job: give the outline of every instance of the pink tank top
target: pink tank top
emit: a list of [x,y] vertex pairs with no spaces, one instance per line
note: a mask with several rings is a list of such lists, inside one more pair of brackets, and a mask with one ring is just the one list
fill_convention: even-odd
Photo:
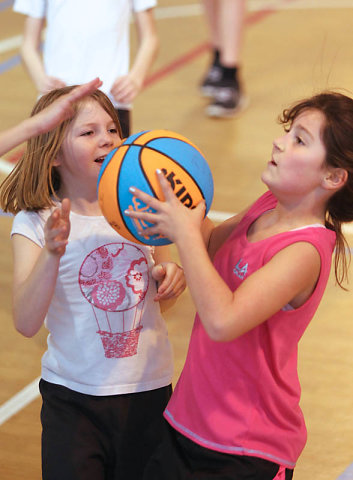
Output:
[[233,292],[245,278],[268,262],[278,251],[295,242],[304,241],[312,243],[319,252],[321,259],[321,272],[316,288],[305,304],[294,310],[279,311],[265,322],[233,341],[220,343],[212,341],[206,333],[198,316],[196,315],[185,365],[172,397],[165,412],[165,418],[177,430],[193,441],[207,448],[225,453],[255,456],[269,460],[289,468],[293,468],[306,442],[306,427],[299,403],[301,390],[297,372],[297,351],[298,343],[315,312],[323,295],[330,271],[332,254],[335,243],[335,233],[327,228],[308,227],[278,234],[258,242],[250,243],[247,239],[247,232],[251,224],[264,212],[274,208],[277,201],[271,193],[267,192],[254,204],[215,256],[214,265]]

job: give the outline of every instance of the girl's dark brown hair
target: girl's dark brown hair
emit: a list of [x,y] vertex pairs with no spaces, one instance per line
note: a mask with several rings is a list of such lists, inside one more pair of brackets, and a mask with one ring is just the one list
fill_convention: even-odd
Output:
[[346,184],[329,199],[326,212],[326,226],[336,232],[335,266],[335,274],[338,285],[343,288],[343,283],[348,280],[348,268],[351,256],[347,261],[346,252],[350,252],[348,244],[342,232],[342,223],[353,221],[353,99],[340,93],[327,91],[316,95],[310,98],[301,101],[288,109],[284,110],[278,121],[289,129],[296,118],[306,110],[316,110],[322,112],[325,118],[325,122],[321,133],[323,142],[326,149],[326,164],[331,167],[345,169],[348,174]]
[[[25,151],[13,170],[0,186],[0,205],[4,211],[15,214],[22,210],[36,211],[54,205],[54,199],[60,187],[60,175],[52,163],[58,154],[64,140],[68,126],[74,119],[81,105],[89,101],[96,101],[109,115],[115,124],[121,138],[122,134],[117,114],[108,97],[101,90],[96,90],[89,95],[80,100],[73,105],[74,113],[73,117],[64,121],[54,129],[47,133],[41,134],[28,140]],[[76,86],[69,86],[53,90],[39,98],[32,111],[31,117],[51,104],[58,98],[70,92]]]

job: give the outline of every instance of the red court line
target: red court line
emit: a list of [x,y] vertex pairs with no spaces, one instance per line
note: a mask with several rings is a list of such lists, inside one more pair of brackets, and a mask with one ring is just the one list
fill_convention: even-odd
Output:
[[[152,85],[192,61],[200,55],[209,50],[210,46],[208,42],[205,42],[193,48],[193,49],[176,59],[172,62],[153,73],[147,78],[144,84],[144,89]],[[273,7],[268,7],[268,8],[248,14],[245,20],[245,25],[249,26],[258,23],[270,15],[277,12],[279,8]],[[11,163],[16,163],[24,151],[17,151],[6,160]],[[283,0],[283,3],[289,3],[297,0]]]
[[[145,88],[151,85],[184,66],[188,63],[194,60],[195,58],[209,50],[210,44],[206,42],[199,45],[161,69],[150,75],[145,82],[144,87]],[[245,22],[246,25],[251,25],[257,23],[277,11],[275,8],[269,8],[263,10],[252,13],[247,16]],[[294,0],[283,0],[286,2],[292,1]]]
[[144,84],[144,88],[145,88],[155,83],[160,80],[164,77],[168,75],[182,67],[188,63],[193,60],[201,54],[209,50],[209,43],[203,43],[172,62],[149,76]]

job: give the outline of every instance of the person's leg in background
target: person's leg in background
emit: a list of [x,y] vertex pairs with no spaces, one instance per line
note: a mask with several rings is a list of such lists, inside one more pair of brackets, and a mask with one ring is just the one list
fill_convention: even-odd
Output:
[[208,23],[210,34],[210,40],[212,51],[212,62],[208,71],[201,84],[201,91],[203,95],[212,98],[211,104],[207,107],[206,112],[208,115],[216,117],[232,117],[234,114],[245,106],[245,100],[239,76],[241,51],[243,36],[243,32],[245,12],[245,0],[203,0],[206,18]]

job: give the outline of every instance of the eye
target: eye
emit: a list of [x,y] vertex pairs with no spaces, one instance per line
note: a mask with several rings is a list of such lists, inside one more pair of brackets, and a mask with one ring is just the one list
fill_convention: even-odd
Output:
[[91,130],[87,131],[82,132],[80,136],[89,136],[93,134],[93,131]]
[[301,145],[305,145],[305,143],[301,137],[300,136],[296,136],[295,139],[296,143]]
[[117,128],[114,127],[114,128],[109,129],[109,132],[115,134],[119,133],[118,132]]

